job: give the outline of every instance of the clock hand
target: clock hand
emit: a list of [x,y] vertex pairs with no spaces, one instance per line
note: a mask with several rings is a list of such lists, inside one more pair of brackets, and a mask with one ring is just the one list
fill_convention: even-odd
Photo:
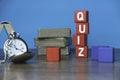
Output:
[[16,48],[16,50],[21,50],[19,51],[24,52],[22,49]]
[[[13,43],[11,43],[11,47],[13,44],[13,46],[16,50],[20,50],[21,52],[25,52],[21,49],[17,48],[15,44]],[[15,42],[16,44],[16,41]]]
[[14,44],[12,42],[7,46],[13,47],[11,48],[16,48],[15,44]]

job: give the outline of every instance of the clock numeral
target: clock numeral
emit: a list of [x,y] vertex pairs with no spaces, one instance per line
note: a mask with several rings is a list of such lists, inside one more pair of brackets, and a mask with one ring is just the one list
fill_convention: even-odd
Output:
[[9,53],[12,54],[12,52]]

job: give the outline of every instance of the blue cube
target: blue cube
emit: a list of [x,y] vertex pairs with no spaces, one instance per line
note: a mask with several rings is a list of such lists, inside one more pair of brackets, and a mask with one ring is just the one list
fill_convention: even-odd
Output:
[[108,47],[110,46],[92,46],[91,53],[91,59],[94,60],[98,60],[98,52],[99,50],[97,49],[101,48]]
[[113,62],[114,55],[113,52],[113,48],[109,47],[100,47],[98,50],[98,61],[103,62]]
[[92,46],[91,53],[91,59],[94,60],[98,60],[98,48],[101,46]]

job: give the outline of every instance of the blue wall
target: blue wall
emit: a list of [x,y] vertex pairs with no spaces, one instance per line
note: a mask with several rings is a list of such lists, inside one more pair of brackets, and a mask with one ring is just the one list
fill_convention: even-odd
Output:
[[[116,48],[120,48],[120,36],[119,38],[120,30],[120,0],[0,0],[0,21],[6,20],[10,21],[13,25],[15,30],[20,33],[23,39],[25,39],[28,44],[29,48],[35,48],[34,41],[33,39],[38,36],[37,31],[41,28],[53,28],[64,27],[68,27],[72,29],[72,34],[76,33],[75,32],[74,13],[75,10],[88,10],[89,12],[89,23],[90,33],[88,37],[88,44],[90,48],[93,45],[104,45],[111,46]],[[7,36],[4,35],[6,35],[4,31],[3,30],[1,35],[0,33],[0,43],[2,43]],[[1,47],[3,45],[1,44],[0,44]]]

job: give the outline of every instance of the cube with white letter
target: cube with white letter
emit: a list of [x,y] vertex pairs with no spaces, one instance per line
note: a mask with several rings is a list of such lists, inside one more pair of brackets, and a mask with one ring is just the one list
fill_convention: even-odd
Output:
[[88,23],[76,23],[76,33],[79,34],[86,34],[87,35],[89,31]]
[[88,11],[83,10],[81,11],[76,10],[74,13],[75,18],[74,16],[74,22],[77,23],[85,22],[86,24],[88,21]]
[[76,47],[76,57],[87,58],[88,56],[88,46],[82,46],[84,47],[79,46],[81,47],[77,46]]

